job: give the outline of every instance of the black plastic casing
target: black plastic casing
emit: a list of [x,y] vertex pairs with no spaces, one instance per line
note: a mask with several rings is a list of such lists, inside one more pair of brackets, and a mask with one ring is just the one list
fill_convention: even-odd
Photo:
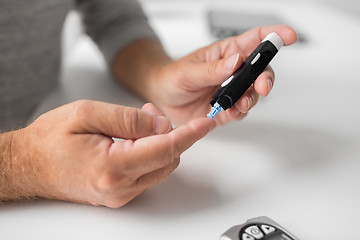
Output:
[[[273,220],[265,216],[261,216],[263,217],[258,217],[247,220],[246,223],[239,225],[234,226],[229,229],[224,233],[221,235],[220,240],[244,240],[243,235],[243,234],[247,232],[244,230],[250,226],[256,226],[260,229],[261,229],[261,225],[265,225],[270,226],[275,228],[275,231],[271,233],[267,234],[263,233],[265,235],[260,239],[263,240],[299,240],[299,239],[283,227]],[[256,239],[254,238],[249,238],[252,239]]]
[[[209,103],[213,106],[217,101],[221,107],[225,110],[232,107],[247,90],[264,70],[270,62],[274,57],[278,51],[274,44],[268,40],[261,43],[237,70],[232,74],[233,78],[226,86],[222,87],[215,93],[211,102]],[[260,52],[260,56],[258,60],[252,64],[253,60]]]

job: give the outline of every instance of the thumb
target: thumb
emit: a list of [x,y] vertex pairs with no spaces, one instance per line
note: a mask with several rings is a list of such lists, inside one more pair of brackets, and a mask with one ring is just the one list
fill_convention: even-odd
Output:
[[151,103],[145,103],[141,109],[141,110],[151,114],[157,116],[156,121],[156,127],[155,131],[159,134],[166,133],[172,130],[172,128],[171,124],[164,114]]
[[151,103],[145,103],[141,109],[142,110],[151,114],[158,116],[164,116],[164,114],[157,108]]
[[213,61],[201,63],[201,67],[197,69],[197,73],[200,75],[197,78],[202,87],[206,87],[211,86],[218,85],[225,81],[237,68],[242,62],[242,59],[240,59],[240,54],[238,53],[224,58]]
[[126,139],[136,139],[156,134],[161,134],[171,127],[171,123],[167,118],[148,113],[139,109],[101,102],[91,101],[79,101],[72,104],[70,111],[75,113],[74,120],[74,125],[72,125],[72,131],[78,133],[83,133],[102,134],[111,137]]

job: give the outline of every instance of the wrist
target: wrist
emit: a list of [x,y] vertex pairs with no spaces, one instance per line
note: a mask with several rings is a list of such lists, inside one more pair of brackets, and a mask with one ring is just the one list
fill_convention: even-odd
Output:
[[124,49],[116,58],[113,67],[113,73],[118,80],[131,90],[143,98],[147,100],[153,101],[153,99],[157,94],[161,79],[161,73],[163,70],[172,60],[165,52],[160,42],[155,39],[145,39],[134,42]]
[[0,168],[1,172],[0,179],[0,201],[7,201],[20,199],[35,196],[33,192],[33,183],[32,170],[27,161],[27,154],[25,149],[21,149],[21,142],[18,141],[22,134],[23,134],[23,130],[18,130],[16,131],[9,132],[0,135],[0,148],[2,154],[0,158]]
[[169,64],[170,66],[171,62],[168,62],[164,63],[160,63],[154,66],[151,71],[144,86],[144,91],[145,99],[155,104],[155,105],[159,105],[163,100],[161,99],[164,93],[166,93],[166,89],[167,79],[166,78],[168,70],[167,71]]
[[8,176],[9,172],[11,155],[11,144],[13,135],[13,131],[8,133],[4,133],[0,135],[0,188],[0,201],[7,200],[9,200],[9,194],[10,196],[12,191],[10,186],[10,184],[8,180]]

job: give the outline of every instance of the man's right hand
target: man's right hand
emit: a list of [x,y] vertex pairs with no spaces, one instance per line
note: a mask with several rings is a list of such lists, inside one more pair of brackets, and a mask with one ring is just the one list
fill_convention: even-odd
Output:
[[[23,129],[9,133],[11,142],[7,159],[3,159],[1,164],[8,187],[6,193],[0,193],[0,200],[6,200],[33,196],[77,202],[95,205],[103,205],[113,208],[117,208],[127,203],[146,189],[159,182],[167,176],[178,166],[181,153],[204,136],[216,126],[215,121],[204,118],[196,119],[173,130],[169,120],[160,114],[152,104],[145,104],[142,110],[99,102],[81,100],[73,103],[68,104],[40,116],[34,123]],[[113,137],[123,139],[119,141],[113,141]]]

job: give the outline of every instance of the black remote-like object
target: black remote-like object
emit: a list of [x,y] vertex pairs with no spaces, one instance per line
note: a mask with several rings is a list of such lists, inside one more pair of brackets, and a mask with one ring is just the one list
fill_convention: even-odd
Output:
[[288,231],[274,221],[267,217],[259,217],[257,218],[249,219],[243,224],[235,226],[226,231],[222,236],[221,234],[220,240],[300,240]]
[[222,83],[220,88],[214,95],[210,103],[210,104],[213,107],[207,117],[212,119],[222,111],[231,108],[235,103],[247,90],[264,70],[284,44],[281,37],[274,32],[267,35],[261,43],[235,72],[226,80]]

